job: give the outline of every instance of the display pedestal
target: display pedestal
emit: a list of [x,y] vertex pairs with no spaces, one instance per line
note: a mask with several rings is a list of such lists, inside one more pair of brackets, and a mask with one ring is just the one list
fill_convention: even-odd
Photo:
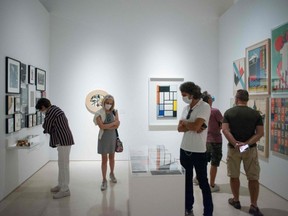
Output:
[[[172,163],[159,165],[163,162],[161,156],[166,155],[161,153],[162,148],[160,151],[152,152],[157,154],[158,160],[150,156],[152,154],[145,156],[145,152],[143,155],[136,155],[131,152],[131,160],[129,174],[129,204],[130,216],[145,216],[149,215],[154,216],[179,216],[184,215],[185,211],[185,175],[180,165],[175,161]],[[151,161],[156,163],[156,170],[154,165],[151,167]]]

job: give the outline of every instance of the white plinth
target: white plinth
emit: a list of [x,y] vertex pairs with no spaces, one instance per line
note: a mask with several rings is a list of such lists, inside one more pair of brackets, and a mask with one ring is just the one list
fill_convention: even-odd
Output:
[[130,216],[180,216],[184,215],[185,211],[185,175],[182,171],[180,174],[169,174],[165,173],[164,175],[152,175],[148,168],[147,172],[139,173],[132,172],[132,166],[130,162],[129,179],[129,204]]

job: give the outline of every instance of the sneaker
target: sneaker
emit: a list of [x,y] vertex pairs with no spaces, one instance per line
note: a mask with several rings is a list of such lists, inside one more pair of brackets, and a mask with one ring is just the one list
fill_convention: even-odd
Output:
[[115,174],[110,173],[110,179],[113,183],[117,183],[117,180],[115,176],[113,175]]
[[193,182],[195,185],[199,185],[199,181],[198,181],[197,177],[194,177]]
[[194,216],[193,210],[186,210],[185,212],[185,216]]
[[264,215],[260,212],[259,208],[252,205],[251,204],[249,211],[249,213],[255,216],[262,216]]
[[107,189],[107,181],[103,181],[101,185],[101,191],[103,191]]
[[237,209],[241,209],[241,206],[240,201],[235,201],[234,198],[230,198],[229,200],[228,198],[228,203],[233,206],[233,207]]
[[216,192],[220,191],[220,188],[216,183],[213,188],[211,185],[210,188],[211,192]]
[[70,190],[69,189],[66,191],[60,191],[57,193],[53,195],[53,199],[58,199],[63,198],[69,196],[70,196]]
[[51,187],[50,192],[55,193],[59,192],[61,188],[59,187],[61,186],[56,186],[52,188]]

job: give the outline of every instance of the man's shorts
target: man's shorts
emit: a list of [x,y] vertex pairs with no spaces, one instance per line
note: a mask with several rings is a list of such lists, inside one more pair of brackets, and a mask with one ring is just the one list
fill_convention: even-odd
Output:
[[207,152],[207,161],[212,163],[210,164],[217,167],[218,167],[222,158],[222,143],[207,142],[206,145],[207,149],[206,154]]
[[246,175],[248,180],[259,180],[260,168],[259,164],[258,157],[257,147],[253,147],[249,149],[242,153],[237,149],[228,146],[227,163],[227,173],[228,177],[235,178],[239,178],[240,174],[240,165],[243,160],[243,164]]

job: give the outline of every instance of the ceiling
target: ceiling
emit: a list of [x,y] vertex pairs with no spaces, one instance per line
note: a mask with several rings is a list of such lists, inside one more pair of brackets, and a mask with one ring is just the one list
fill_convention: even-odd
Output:
[[135,5],[138,10],[143,10],[149,13],[149,10],[156,10],[150,6],[155,5],[156,9],[161,10],[165,13],[172,8],[175,8],[178,12],[182,10],[186,10],[185,13],[192,13],[196,16],[204,16],[208,14],[219,18],[223,14],[238,0],[39,0],[50,13],[55,15],[68,17],[71,18],[77,18],[85,16],[91,18],[91,14],[100,13],[107,13],[111,8],[115,10],[122,10],[123,14],[127,11],[124,10],[134,9]]

